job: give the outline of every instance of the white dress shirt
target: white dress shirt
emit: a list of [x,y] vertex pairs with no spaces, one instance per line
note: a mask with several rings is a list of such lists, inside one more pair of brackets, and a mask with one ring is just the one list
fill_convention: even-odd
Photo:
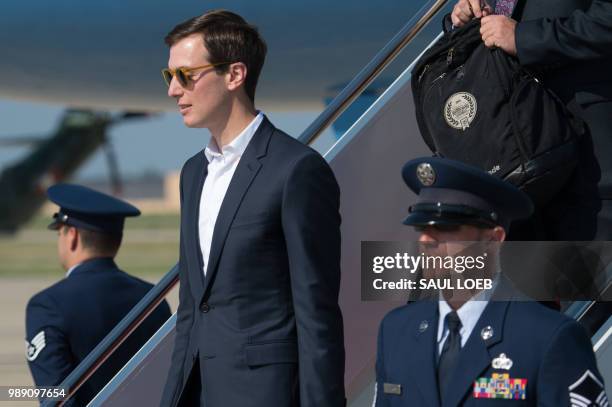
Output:
[[260,111],[251,123],[231,142],[219,150],[216,140],[212,137],[204,151],[208,164],[208,173],[203,186],[200,203],[198,224],[200,245],[203,261],[203,273],[206,274],[215,224],[224,198],[239,161],[247,146],[263,120],[264,116]]

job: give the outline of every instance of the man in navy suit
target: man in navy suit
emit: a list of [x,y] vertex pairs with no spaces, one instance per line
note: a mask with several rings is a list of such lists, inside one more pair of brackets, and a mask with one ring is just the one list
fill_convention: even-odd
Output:
[[[66,184],[59,184],[48,188],[48,198],[61,207],[48,228],[57,230],[59,260],[66,273],[66,278],[38,293],[29,300],[26,311],[26,356],[32,375],[37,386],[58,386],[74,369],[147,293],[153,286],[120,270],[113,260],[120,247],[125,216],[139,216],[140,210],[123,201],[82,186]],[[165,302],[160,304],[77,392],[68,402],[74,405],[86,405],[145,343],[170,316],[169,305]]]
[[[493,276],[495,281],[493,290],[473,290],[467,295],[456,290],[443,290],[438,301],[418,301],[396,309],[387,314],[380,325],[376,369],[376,407],[409,406],[475,406],[503,404],[533,406],[608,406],[603,381],[598,370],[591,343],[584,329],[575,321],[515,293],[509,280],[498,274],[498,262],[490,258],[482,274]],[[478,169],[455,161],[438,158],[420,158],[408,162],[403,169],[404,181],[419,196],[404,224],[413,226],[420,232],[419,241],[425,251],[443,251],[459,242],[500,243],[504,241],[507,228],[512,221],[529,215],[533,207],[528,197],[512,186]],[[498,257],[499,244],[494,244],[489,257]]]
[[338,302],[340,278],[340,243],[339,188],[330,167],[320,155],[274,127],[264,114],[254,109],[255,87],[265,59],[266,46],[257,29],[236,14],[226,11],[212,11],[178,25],[165,37],[170,49],[168,68],[164,70],[169,96],[174,97],[187,127],[207,128],[212,136],[207,146],[185,163],[181,173],[180,294],[174,351],[162,402],[162,406],[203,405],[207,407],[292,406],[345,406],[343,324]]
[[483,40],[488,47],[497,47],[509,54],[517,57],[519,62],[534,72],[539,79],[562,99],[573,113],[585,121],[586,133],[581,144],[580,158],[574,174],[567,185],[546,208],[538,208],[528,220],[514,223],[509,237],[514,240],[612,240],[612,162],[609,158],[612,152],[612,74],[612,2],[606,0],[458,0],[446,24],[448,30],[451,23],[456,27],[460,27],[474,17],[481,17],[481,32]]

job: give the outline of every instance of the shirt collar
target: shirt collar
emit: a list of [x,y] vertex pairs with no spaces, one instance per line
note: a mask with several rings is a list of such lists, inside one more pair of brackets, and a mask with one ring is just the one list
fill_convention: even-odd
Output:
[[[461,322],[461,336],[465,335],[469,336],[474,328],[487,305],[489,301],[481,299],[477,300],[475,297],[468,301],[457,310],[457,314]],[[438,343],[442,340],[448,328],[444,324],[446,315],[453,311],[446,301],[439,301],[439,314],[440,312],[438,335]]]
[[243,154],[264,118],[264,114],[259,111],[257,115],[241,133],[228,144],[220,149],[219,148],[214,137],[211,137],[207,146],[204,151],[206,157],[209,163],[215,158],[218,158],[222,156],[231,158],[235,157],[239,157]]
[[112,257],[95,257],[86,260],[70,268],[66,273],[66,277],[82,273],[86,273],[91,271],[108,270],[116,270],[117,267]]
[[83,263],[79,263],[69,268],[66,272],[65,277],[69,277],[70,275],[74,270],[75,269],[81,265]]
[[[461,335],[470,335],[487,305],[500,280],[500,274],[496,273],[492,283],[492,288],[480,291],[458,309],[457,313],[462,325],[461,331]],[[438,335],[438,343],[444,338],[447,328],[444,324],[446,317],[452,310],[448,303],[444,300],[440,294],[439,306]]]

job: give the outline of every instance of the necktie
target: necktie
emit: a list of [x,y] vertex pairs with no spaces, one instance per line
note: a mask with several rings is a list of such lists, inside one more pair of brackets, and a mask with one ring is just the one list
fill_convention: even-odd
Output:
[[461,339],[460,330],[462,325],[460,320],[456,311],[452,311],[445,317],[445,323],[449,330],[449,333],[445,342],[440,356],[438,368],[438,376],[439,392],[441,400],[445,390],[448,386],[448,382],[454,370],[459,354],[461,347]]
[[495,14],[500,15],[504,15],[508,17],[510,17],[512,14],[516,1],[514,0],[498,0],[496,1],[495,10]]

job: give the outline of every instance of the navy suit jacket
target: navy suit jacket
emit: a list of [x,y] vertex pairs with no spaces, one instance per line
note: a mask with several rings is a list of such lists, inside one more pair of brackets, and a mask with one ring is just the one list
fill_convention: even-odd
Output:
[[[491,301],[486,307],[466,343],[460,352],[457,363],[444,397],[444,406],[496,406],[500,405],[543,406],[568,406],[570,402],[568,387],[577,382],[577,393],[589,395],[594,400],[598,397],[605,397],[605,391],[593,381],[604,383],[597,367],[591,343],[584,329],[574,320],[534,302],[524,301]],[[422,406],[432,407],[441,405],[437,382],[437,357],[438,301],[424,301],[410,304],[396,309],[387,314],[380,326],[376,367],[377,386],[376,395],[376,407]],[[507,373],[511,379],[526,379],[525,400],[507,400],[474,398],[474,382],[480,378],[491,378],[493,373]],[[513,362],[510,369],[494,369],[491,363],[503,353]],[[486,327],[491,327],[493,335],[485,340],[481,334]],[[393,391],[393,385],[401,385],[401,391]],[[592,378],[587,374],[582,382],[578,383],[586,372],[591,372]]]
[[612,2],[608,0],[518,0],[513,16],[519,23],[516,29],[516,42],[518,57],[521,64],[541,70],[547,83],[566,101],[578,94],[578,102],[593,102],[595,97],[612,101],[612,78],[609,73],[612,66]]
[[[540,79],[567,103],[572,111],[584,120],[590,135],[584,145],[580,166],[583,174],[579,183],[586,184],[573,188],[577,190],[595,190],[602,199],[612,199],[612,160],[608,160],[612,152],[612,69],[612,0],[518,0],[513,16],[519,23],[516,29],[516,38],[517,55],[520,63],[538,72]],[[592,240],[591,233],[578,237],[573,233],[571,240]],[[558,240],[570,240],[561,234]],[[608,232],[600,236],[609,236]]]
[[[32,375],[37,386],[58,386],[68,375],[150,290],[153,285],[130,275],[120,270],[111,258],[98,258],[84,262],[73,270],[70,275],[32,297],[28,303],[26,311],[26,355]],[[77,392],[71,400],[76,405],[85,405],[127,362],[171,315],[169,305],[164,301],[143,322]]]
[[[608,0],[516,0],[512,18],[518,21],[515,34],[517,54],[520,63],[536,71],[549,87],[567,103],[574,99],[583,106],[612,100],[612,78],[609,73],[612,66],[612,2]],[[443,20],[444,31],[453,28],[449,13]],[[495,10],[496,0],[487,0],[488,4]]]
[[181,176],[180,298],[172,363],[162,401],[163,406],[179,405],[194,398],[187,380],[199,373],[199,384],[207,407],[288,406],[340,406],[345,405],[343,325],[338,299],[340,280],[340,243],[339,188],[330,167],[320,155],[274,127],[268,120],[264,119],[241,157],[225,196],[215,224],[206,276],[204,279],[198,227],[200,199],[208,163],[202,151],[185,162]]

